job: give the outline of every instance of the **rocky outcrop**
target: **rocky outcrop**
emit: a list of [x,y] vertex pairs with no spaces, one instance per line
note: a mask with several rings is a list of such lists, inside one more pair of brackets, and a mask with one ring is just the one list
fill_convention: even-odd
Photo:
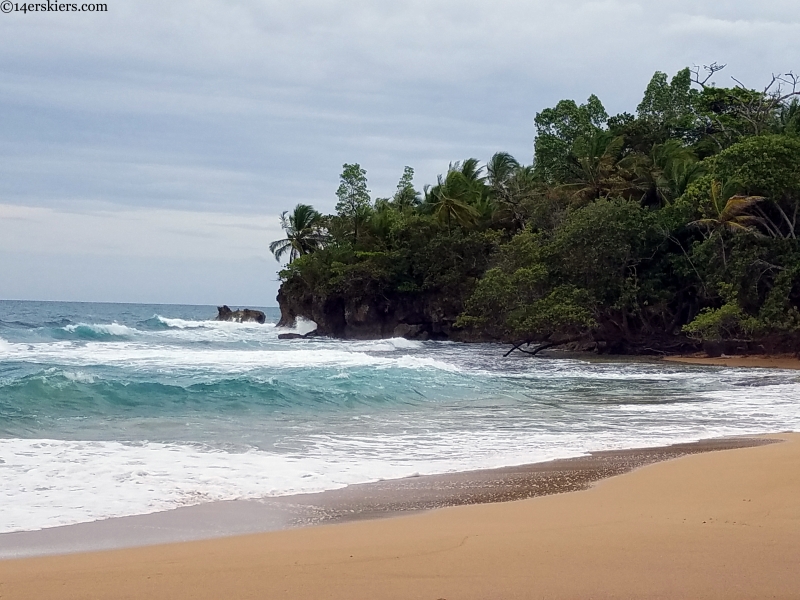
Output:
[[231,310],[227,305],[224,305],[218,308],[218,314],[215,320],[219,321],[246,322],[254,322],[264,324],[266,320],[265,313],[261,311],[248,309]]
[[281,311],[280,327],[294,327],[299,316],[313,321],[317,324],[316,334],[343,339],[376,339],[398,337],[421,340],[435,339],[442,340],[476,341],[468,338],[468,334],[453,326],[461,310],[461,306],[451,306],[439,296],[431,296],[398,294],[371,300],[348,298],[337,295],[322,296],[311,293],[289,293],[282,287],[279,291],[277,298]]
[[305,339],[318,336],[317,330],[314,330],[305,334],[293,333],[283,333],[278,335],[279,340]]

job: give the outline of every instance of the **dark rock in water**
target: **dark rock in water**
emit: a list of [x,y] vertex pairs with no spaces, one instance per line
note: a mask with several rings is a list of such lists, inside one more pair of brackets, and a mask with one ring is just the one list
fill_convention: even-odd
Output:
[[284,333],[278,335],[278,339],[282,340],[301,339],[305,339],[319,335],[318,334],[316,329],[312,331],[305,334],[291,333]]
[[264,325],[266,318],[265,313],[261,311],[248,309],[242,309],[233,311],[226,305],[218,307],[218,315],[215,320],[219,321],[246,322],[256,322]]
[[423,324],[416,324],[400,323],[393,328],[392,337],[401,337],[409,339],[419,339],[423,340],[428,338],[428,334]]

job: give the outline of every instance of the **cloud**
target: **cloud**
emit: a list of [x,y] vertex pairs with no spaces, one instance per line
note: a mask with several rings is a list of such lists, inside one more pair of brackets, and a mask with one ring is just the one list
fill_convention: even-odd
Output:
[[198,261],[221,258],[273,260],[268,250],[268,243],[282,236],[278,215],[217,213],[163,209],[121,209],[111,206],[105,206],[71,210],[3,204],[0,207],[0,251],[28,254],[47,253],[64,253],[76,256],[97,256],[115,259],[120,257],[193,259]]
[[151,303],[215,303],[273,305],[277,289],[277,263],[268,251],[269,242],[281,237],[278,216],[261,214],[233,214],[163,209],[120,209],[112,205],[82,206],[71,210],[0,204],[0,278],[5,298],[71,300],[137,301]]
[[[676,0],[600,1],[478,0],[301,1],[108,0],[108,13],[14,13],[0,16],[0,203],[51,209],[61,214],[85,205],[102,205],[120,221],[140,208],[163,211],[160,222],[187,223],[203,232],[206,221],[184,215],[276,215],[302,201],[332,211],[338,175],[344,162],[360,162],[367,170],[374,195],[390,195],[405,164],[416,168],[418,186],[434,180],[450,161],[473,156],[484,160],[497,150],[507,150],[526,163],[532,159],[533,115],[563,98],[582,100],[596,92],[611,112],[634,109],[655,69],[672,73],[687,65],[717,61],[730,64],[717,78],[722,85],[730,74],[757,88],[774,72],[799,68],[800,47],[789,42],[800,34],[800,4],[783,0],[761,3]],[[164,259],[190,260],[186,245],[161,245]],[[217,250],[237,248],[238,240],[220,228],[213,233]],[[69,220],[76,229],[101,217],[83,214]],[[72,244],[75,236],[61,235],[50,243]]]

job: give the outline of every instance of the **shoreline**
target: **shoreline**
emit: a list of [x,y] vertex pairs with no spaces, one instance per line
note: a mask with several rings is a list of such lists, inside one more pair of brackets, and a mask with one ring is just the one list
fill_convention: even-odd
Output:
[[575,493],[548,495],[512,502],[458,506],[386,519],[350,522],[213,540],[112,551],[0,561],[0,589],[5,597],[20,599],[135,598],[162,599],[273,598],[353,600],[425,598],[478,600],[488,598],[674,598],[715,599],[794,598],[800,582],[796,565],[800,548],[800,434],[777,434],[760,437],[784,441],[717,452],[701,452],[639,468]]
[[800,370],[800,358],[792,354],[760,355],[724,355],[720,357],[709,357],[704,353],[688,355],[665,356],[661,360],[668,362],[707,366],[724,366],[734,368],[758,368]]
[[662,446],[592,452],[584,456],[506,467],[410,477],[358,484],[324,492],[273,497],[254,500],[238,500],[206,503],[147,514],[112,518],[58,527],[0,534],[0,560],[132,548],[162,544],[220,539],[233,536],[394,517],[455,506],[501,503],[589,489],[595,483],[652,464],[694,454],[758,446],[771,443],[767,436],[740,436],[708,439]]

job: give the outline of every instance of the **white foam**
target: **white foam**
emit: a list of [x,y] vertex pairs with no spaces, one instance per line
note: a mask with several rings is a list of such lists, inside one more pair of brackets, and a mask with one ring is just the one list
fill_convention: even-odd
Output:
[[498,424],[473,407],[459,412],[457,423],[451,413],[412,423],[380,418],[380,435],[375,434],[373,419],[352,417],[349,422],[367,423],[360,433],[316,433],[303,438],[303,455],[259,451],[227,452],[197,445],[142,442],[134,444],[106,441],[81,441],[0,439],[0,532],[37,529],[114,517],[147,513],[211,501],[311,493],[366,482],[418,475],[507,466],[582,455],[592,451],[663,445],[706,438],[800,428],[800,415],[795,411],[798,391],[795,385],[769,397],[783,400],[780,405],[765,406],[762,398],[711,399],[694,404],[662,406],[657,418],[642,413],[643,406],[622,406],[602,413],[598,420],[565,421],[556,414],[512,415]]
[[86,373],[82,371],[62,371],[62,375],[67,379],[74,382],[79,383],[93,383],[97,380],[93,375]]
[[421,357],[404,355],[392,361],[392,366],[395,366],[412,369],[436,369],[451,372],[463,372],[462,368],[454,364],[430,357]]
[[94,324],[82,323],[66,325],[63,329],[66,331],[71,332],[75,332],[82,328],[88,329],[97,333],[102,334],[120,336],[131,336],[140,332],[136,329],[115,322],[108,324]]
[[457,366],[434,358],[406,356],[394,357],[373,356],[368,353],[314,346],[295,350],[247,349],[188,347],[140,342],[102,342],[95,341],[84,343],[62,342],[31,344],[10,344],[0,349],[0,359],[18,360],[41,364],[54,364],[74,366],[112,366],[143,370],[157,369],[160,373],[202,369],[210,372],[228,374],[244,373],[266,368],[335,367],[350,368],[367,366],[413,368],[430,368],[456,372],[461,369]]
[[262,324],[255,322],[245,322],[206,320],[188,320],[177,318],[169,318],[158,315],[153,315],[162,323],[172,328],[179,329],[210,329],[234,331],[253,330],[261,330],[265,328],[274,328],[274,324],[268,323]]
[[183,445],[143,443],[135,446],[114,442],[89,442],[46,440],[0,439],[0,503],[4,507],[0,519],[0,532],[36,529],[125,515],[140,514],[208,501],[302,492],[313,492],[345,485],[348,479],[331,472],[317,459],[299,459],[261,452],[232,454]]
[[167,326],[181,329],[205,327],[207,323],[213,323],[213,321],[200,321],[186,320],[178,318],[169,318],[158,315],[153,315],[156,319]]
[[298,334],[304,335],[313,331],[317,329],[317,324],[313,320],[302,318],[304,317],[299,317],[296,319],[295,330]]
[[423,348],[423,343],[418,341],[410,340],[403,338],[389,338],[365,342],[356,342],[351,347],[357,350],[373,352],[393,352],[403,350],[415,350]]
[[91,374],[79,370],[73,371],[59,369],[54,367],[45,370],[41,377],[44,379],[48,379],[54,376],[59,376],[72,382],[79,383],[86,383],[91,384],[96,382],[97,378]]
[[[437,461],[411,455],[378,457],[366,455],[374,446],[369,440],[353,455],[353,447],[360,445],[353,439],[334,452],[299,457],[252,450],[239,453],[222,452],[195,446],[157,443],[125,444],[119,442],[0,439],[0,501],[4,507],[0,517],[0,533],[65,525],[112,517],[141,514],[212,501],[318,492],[357,483],[473,467],[476,463],[459,457]],[[408,440],[399,437],[395,440],[407,452]],[[546,452],[539,456],[540,461],[551,457]]]

